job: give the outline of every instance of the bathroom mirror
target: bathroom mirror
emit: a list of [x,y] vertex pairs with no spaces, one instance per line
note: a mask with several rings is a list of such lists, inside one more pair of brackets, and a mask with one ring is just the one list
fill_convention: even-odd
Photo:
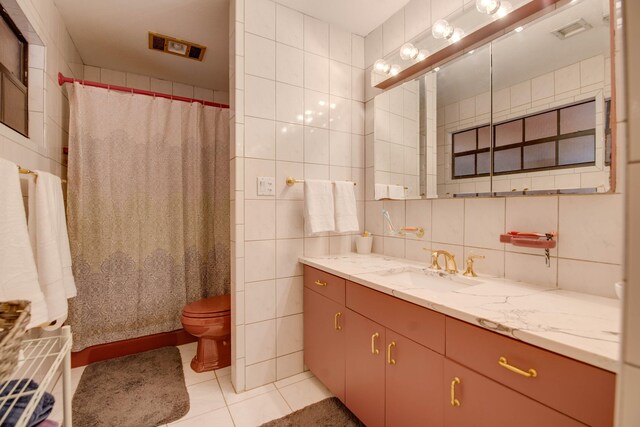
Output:
[[[378,95],[374,101],[374,170],[376,199],[401,198],[471,197],[560,193],[603,193],[610,190],[611,151],[611,72],[609,12],[606,2],[599,0],[583,0],[570,3],[481,47],[467,52],[416,79]],[[418,148],[416,158],[410,157],[414,146]],[[404,194],[399,194],[396,186],[404,186]]]

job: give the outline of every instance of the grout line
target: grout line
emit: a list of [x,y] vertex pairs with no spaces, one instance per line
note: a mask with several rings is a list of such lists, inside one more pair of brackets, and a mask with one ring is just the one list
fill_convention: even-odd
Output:
[[278,387],[274,387],[282,398],[289,409],[291,411],[288,413],[292,413],[293,411],[293,409],[290,404],[281,392],[279,388]]

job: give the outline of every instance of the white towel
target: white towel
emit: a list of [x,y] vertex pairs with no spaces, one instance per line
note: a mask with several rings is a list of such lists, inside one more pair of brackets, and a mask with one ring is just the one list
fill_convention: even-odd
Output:
[[359,231],[356,202],[353,182],[343,181],[336,181],[334,184],[335,221],[335,232],[348,232]]
[[388,186],[389,190],[389,197],[390,199],[399,200],[404,200],[405,198],[405,190],[403,186],[397,185],[390,185]]
[[305,195],[304,211],[305,223],[305,229],[307,234],[312,234],[335,230],[334,209],[334,202],[332,184],[330,181],[305,179],[304,187]]
[[17,165],[4,159],[0,159],[0,300],[4,301],[21,299],[31,301],[31,320],[27,327],[32,328],[48,321],[48,312],[44,297],[39,287],[37,271],[29,239],[26,218]]
[[379,200],[389,198],[389,192],[388,185],[384,184],[377,184],[376,182],[375,187],[375,200]]
[[29,219],[28,224],[30,240],[32,246],[39,278],[40,288],[45,297],[49,313],[49,322],[56,322],[46,329],[57,329],[63,324],[67,317],[68,309],[67,299],[76,296],[77,292],[71,268],[71,257],[68,238],[64,203],[60,178],[44,171],[37,171],[38,177],[29,181]]

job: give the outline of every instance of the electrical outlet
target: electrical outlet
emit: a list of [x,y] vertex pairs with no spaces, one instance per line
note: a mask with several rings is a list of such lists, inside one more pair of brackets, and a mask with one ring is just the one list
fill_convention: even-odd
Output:
[[257,192],[258,196],[275,196],[275,177],[257,177]]

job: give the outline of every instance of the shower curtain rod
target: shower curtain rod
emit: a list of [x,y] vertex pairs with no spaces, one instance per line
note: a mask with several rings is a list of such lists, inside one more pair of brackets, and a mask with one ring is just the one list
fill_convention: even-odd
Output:
[[196,99],[178,96],[157,92],[148,91],[139,89],[130,88],[122,86],[106,84],[92,81],[82,80],[64,76],[60,71],[58,74],[58,82],[60,86],[66,83],[72,83],[77,82],[83,85],[88,86],[129,93],[164,98],[183,102],[200,103],[207,106],[211,106],[221,108],[229,108],[229,105],[212,102]]

